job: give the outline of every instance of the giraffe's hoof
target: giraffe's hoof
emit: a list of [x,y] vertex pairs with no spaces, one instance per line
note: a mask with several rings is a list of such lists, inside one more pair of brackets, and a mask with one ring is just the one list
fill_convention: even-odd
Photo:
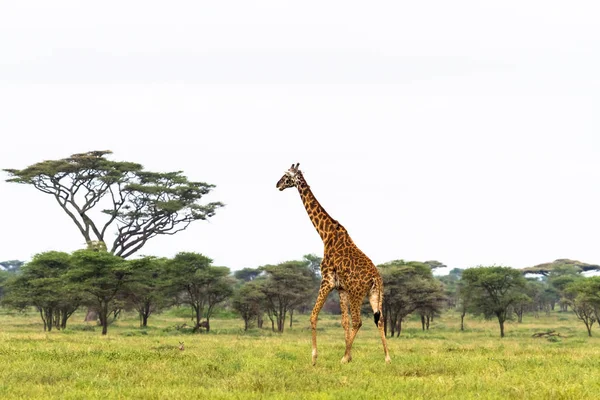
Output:
[[385,359],[386,364],[390,364],[391,363],[391,359],[388,355]]
[[351,362],[352,358],[351,356],[346,356],[346,354],[343,358],[342,356],[341,363],[344,364]]

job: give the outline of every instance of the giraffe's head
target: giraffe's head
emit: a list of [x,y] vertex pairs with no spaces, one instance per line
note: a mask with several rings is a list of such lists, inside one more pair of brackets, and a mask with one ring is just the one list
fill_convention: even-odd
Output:
[[291,187],[295,187],[297,182],[297,178],[300,172],[298,169],[299,163],[294,164],[286,171],[282,177],[277,183],[276,187],[281,191]]

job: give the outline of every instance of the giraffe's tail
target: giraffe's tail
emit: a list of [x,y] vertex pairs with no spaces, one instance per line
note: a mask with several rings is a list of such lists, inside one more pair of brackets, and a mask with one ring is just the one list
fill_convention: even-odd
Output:
[[381,312],[378,309],[378,311],[374,313],[374,321],[376,326],[378,326],[378,323],[381,316]]
[[381,317],[382,310],[383,294],[383,283],[381,278],[380,278],[378,279],[377,279],[374,286],[374,290],[376,291],[377,297],[376,301],[377,303],[376,311],[374,311],[374,321],[376,326],[378,326],[378,323]]

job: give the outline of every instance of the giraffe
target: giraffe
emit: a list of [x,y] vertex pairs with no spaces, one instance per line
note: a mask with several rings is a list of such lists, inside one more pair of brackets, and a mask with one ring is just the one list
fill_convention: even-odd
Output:
[[[288,188],[296,187],[311,221],[319,234],[324,244],[324,255],[321,265],[321,272],[322,278],[317,299],[310,317],[312,333],[312,364],[316,365],[317,353],[316,328],[319,313],[331,291],[336,288],[339,293],[342,316],[342,325],[345,331],[345,353],[340,362],[345,363],[352,361],[351,351],[352,345],[356,335],[362,324],[360,311],[363,300],[368,294],[370,304],[373,310],[375,323],[378,328],[382,341],[386,364],[391,362],[385,337],[382,314],[383,290],[382,278],[372,261],[356,246],[346,230],[340,223],[329,215],[316,199],[297,164],[288,169],[277,183],[276,187],[281,191]],[[350,330],[348,308],[350,308],[352,323],[352,330]]]

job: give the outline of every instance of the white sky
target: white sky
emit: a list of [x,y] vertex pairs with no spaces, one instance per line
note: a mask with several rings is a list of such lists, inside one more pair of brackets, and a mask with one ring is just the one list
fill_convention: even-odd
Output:
[[[91,150],[112,149],[114,160],[136,161],[155,171],[183,170],[188,178],[218,185],[209,199],[228,204],[209,222],[195,222],[186,232],[151,240],[140,253],[171,257],[179,251],[198,251],[233,269],[297,259],[308,253],[322,254],[322,244],[293,188],[279,193],[274,185],[291,163],[299,162],[309,184],[326,210],[346,227],[357,244],[376,264],[399,258],[422,261],[436,258],[450,267],[501,264],[520,268],[565,257],[600,264],[600,3],[593,1],[398,1],[382,2],[328,1],[103,1],[24,1],[0,2],[0,168],[22,168],[45,159],[56,159]],[[83,246],[83,238],[52,198],[28,186],[5,183],[5,173],[0,174],[0,259],[28,260],[36,253],[49,250],[72,251]]]

